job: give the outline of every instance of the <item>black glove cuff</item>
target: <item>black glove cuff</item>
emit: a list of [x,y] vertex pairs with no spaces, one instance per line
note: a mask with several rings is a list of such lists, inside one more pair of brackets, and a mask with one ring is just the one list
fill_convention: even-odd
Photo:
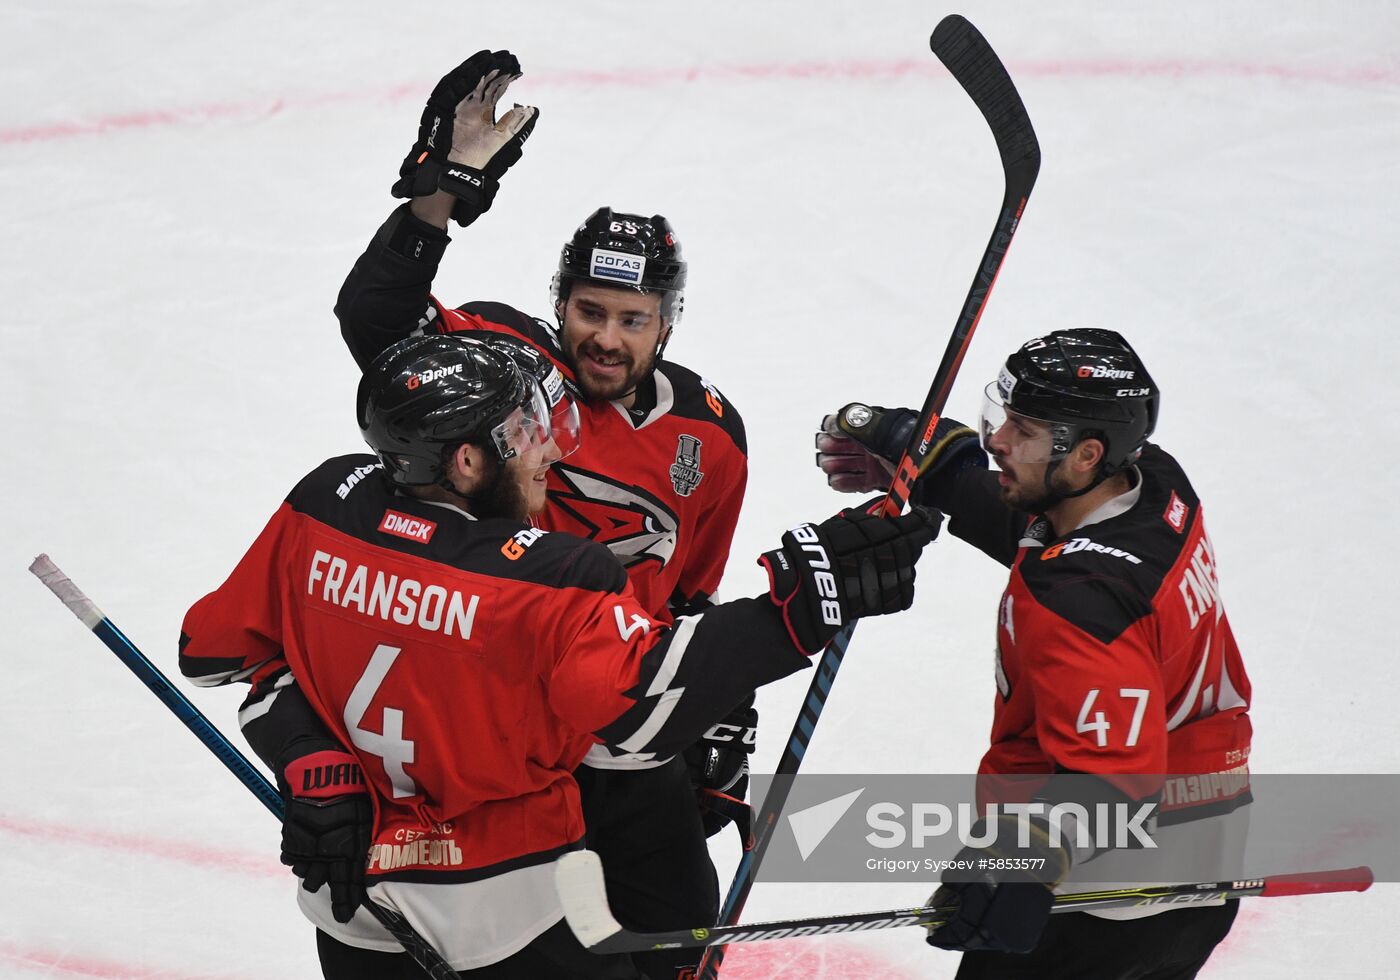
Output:
[[489,210],[499,187],[497,180],[481,170],[456,163],[448,163],[443,168],[439,178],[439,188],[458,198],[452,214],[453,219],[463,226],[467,226]]
[[785,550],[781,547],[761,554],[759,562],[767,571],[769,579],[769,595],[774,604],[780,607],[795,594],[800,584],[799,574]]

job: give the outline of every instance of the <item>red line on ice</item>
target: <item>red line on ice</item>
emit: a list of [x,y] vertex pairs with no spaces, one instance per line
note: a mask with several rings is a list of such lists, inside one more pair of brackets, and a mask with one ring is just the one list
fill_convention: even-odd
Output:
[[[291,873],[269,856],[240,854],[180,840],[103,832],[77,827],[57,825],[42,818],[18,818],[0,814],[0,832],[70,844],[74,844],[192,864],[201,867],[259,877],[283,877]],[[274,846],[269,838],[269,847]]]
[[180,969],[136,966],[75,954],[62,950],[39,947],[24,947],[9,942],[0,942],[0,962],[7,962],[16,966],[57,975],[96,978],[100,980],[233,980],[227,975],[217,976],[192,973]]
[[[947,77],[944,68],[932,56],[918,59],[829,61],[617,70],[559,70],[528,73],[528,87],[610,87],[639,88],[704,81],[872,81],[912,77]],[[283,111],[338,105],[422,100],[431,83],[422,81],[373,90],[319,93],[233,102],[219,102],[116,113],[92,118],[16,126],[0,129],[0,144],[38,143],[131,130],[153,129],[227,120],[250,120],[276,115]],[[1400,85],[1400,69],[1393,66],[1325,66],[1170,59],[1135,61],[1106,59],[1014,62],[1009,66],[1014,77],[1103,78],[1272,78],[1286,81],[1348,85]]]

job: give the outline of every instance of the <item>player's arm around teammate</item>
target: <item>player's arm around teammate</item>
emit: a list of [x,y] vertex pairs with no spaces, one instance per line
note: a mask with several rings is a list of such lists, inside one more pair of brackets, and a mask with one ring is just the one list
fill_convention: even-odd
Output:
[[[626,574],[606,547],[567,535],[542,533],[525,522],[545,504],[543,474],[560,456],[559,412],[532,374],[541,361],[512,340],[428,337],[403,340],[377,359],[360,387],[360,428],[377,455],[327,460],[296,487],[224,585],[191,608],[182,631],[181,668],[203,685],[277,674],[272,697],[253,708],[284,727],[258,741],[279,744],[279,780],[299,810],[319,810],[324,786],[367,785],[375,802],[368,887],[410,916],[457,969],[465,972],[505,965],[555,976],[564,964],[582,976],[634,976],[622,962],[585,955],[562,926],[547,866],[559,852],[578,846],[584,829],[571,773],[596,737],[630,751],[675,754],[756,686],[800,669],[847,620],[902,610],[912,602],[915,560],[934,530],[919,512],[892,521],[855,513],[795,527],[762,560],[771,581],[766,595],[717,605],[672,627],[652,619],[633,597]],[[400,975],[404,954],[390,953],[384,935],[345,905],[360,898],[355,872],[364,875],[363,839],[353,827],[303,819],[284,846],[312,886],[321,874],[331,885],[301,904],[316,925],[324,972],[330,978]],[[314,718],[288,708],[310,704]]]

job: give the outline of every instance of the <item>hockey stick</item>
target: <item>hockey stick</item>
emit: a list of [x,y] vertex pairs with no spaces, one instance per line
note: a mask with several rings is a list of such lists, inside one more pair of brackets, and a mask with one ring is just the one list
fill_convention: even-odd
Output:
[[[28,569],[128,667],[233,774],[281,821],[284,814],[284,803],[279,792],[173,684],[45,554],[40,554]],[[398,913],[376,903],[366,896],[361,903],[395,938],[433,980],[456,980],[458,975],[437,950]]]
[[[884,505],[887,514],[899,514],[907,504],[913,485],[932,447],[932,436],[1038,174],[1041,156],[1032,124],[1013,83],[994,51],[973,25],[958,14],[942,19],[930,38],[930,47],[966,91],[989,124],[1001,158],[1006,188],[997,221],[921,411],[921,415],[897,468]],[[762,862],[773,829],[789,793],[854,632],[854,622],[838,633],[823,653],[771,783],[753,825],[753,837],[740,862],[721,911],[720,924],[731,925],[737,922]],[[706,951],[698,973],[700,980],[715,980],[724,954],[723,945]]]
[[[816,916],[748,924],[643,933],[625,930],[613,916],[608,905],[601,862],[595,853],[586,850],[567,853],[556,861],[556,883],[568,924],[582,944],[593,952],[602,954],[699,947],[722,948],[717,944],[801,938],[917,926],[938,928],[956,911],[956,907],[924,907]],[[1052,913],[1115,908],[1196,904],[1248,897],[1279,897],[1349,891],[1367,891],[1374,878],[1367,866],[1341,870],[1273,876],[1257,879],[1140,887],[1056,895]]]

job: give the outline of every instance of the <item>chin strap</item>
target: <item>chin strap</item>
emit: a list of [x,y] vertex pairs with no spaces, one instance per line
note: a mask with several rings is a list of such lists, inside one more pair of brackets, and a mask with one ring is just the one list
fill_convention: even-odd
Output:
[[655,365],[660,363],[665,349],[674,333],[674,329],[672,325],[663,320],[663,326],[665,333],[658,343],[654,355],[654,359],[653,372],[655,369]]
[[1074,491],[1063,491],[1054,489],[1051,483],[1052,477],[1065,457],[1051,461],[1047,466],[1044,477],[1044,502],[1038,509],[1043,511],[1064,501],[1085,495],[1094,489],[1113,474],[1107,472],[1101,467],[1099,472],[1091,482],[1082,488]]
[[1037,509],[1042,511],[1063,501],[1083,496],[1099,486],[1108,479],[1122,472],[1129,472],[1132,484],[1137,485],[1132,479],[1132,465],[1136,460],[1139,453],[1123,464],[1116,466],[1101,465],[1095,477],[1085,487],[1072,491],[1059,491],[1052,488],[1051,479],[1054,473],[1065,457],[1051,461],[1047,466],[1044,478],[1045,503]]

